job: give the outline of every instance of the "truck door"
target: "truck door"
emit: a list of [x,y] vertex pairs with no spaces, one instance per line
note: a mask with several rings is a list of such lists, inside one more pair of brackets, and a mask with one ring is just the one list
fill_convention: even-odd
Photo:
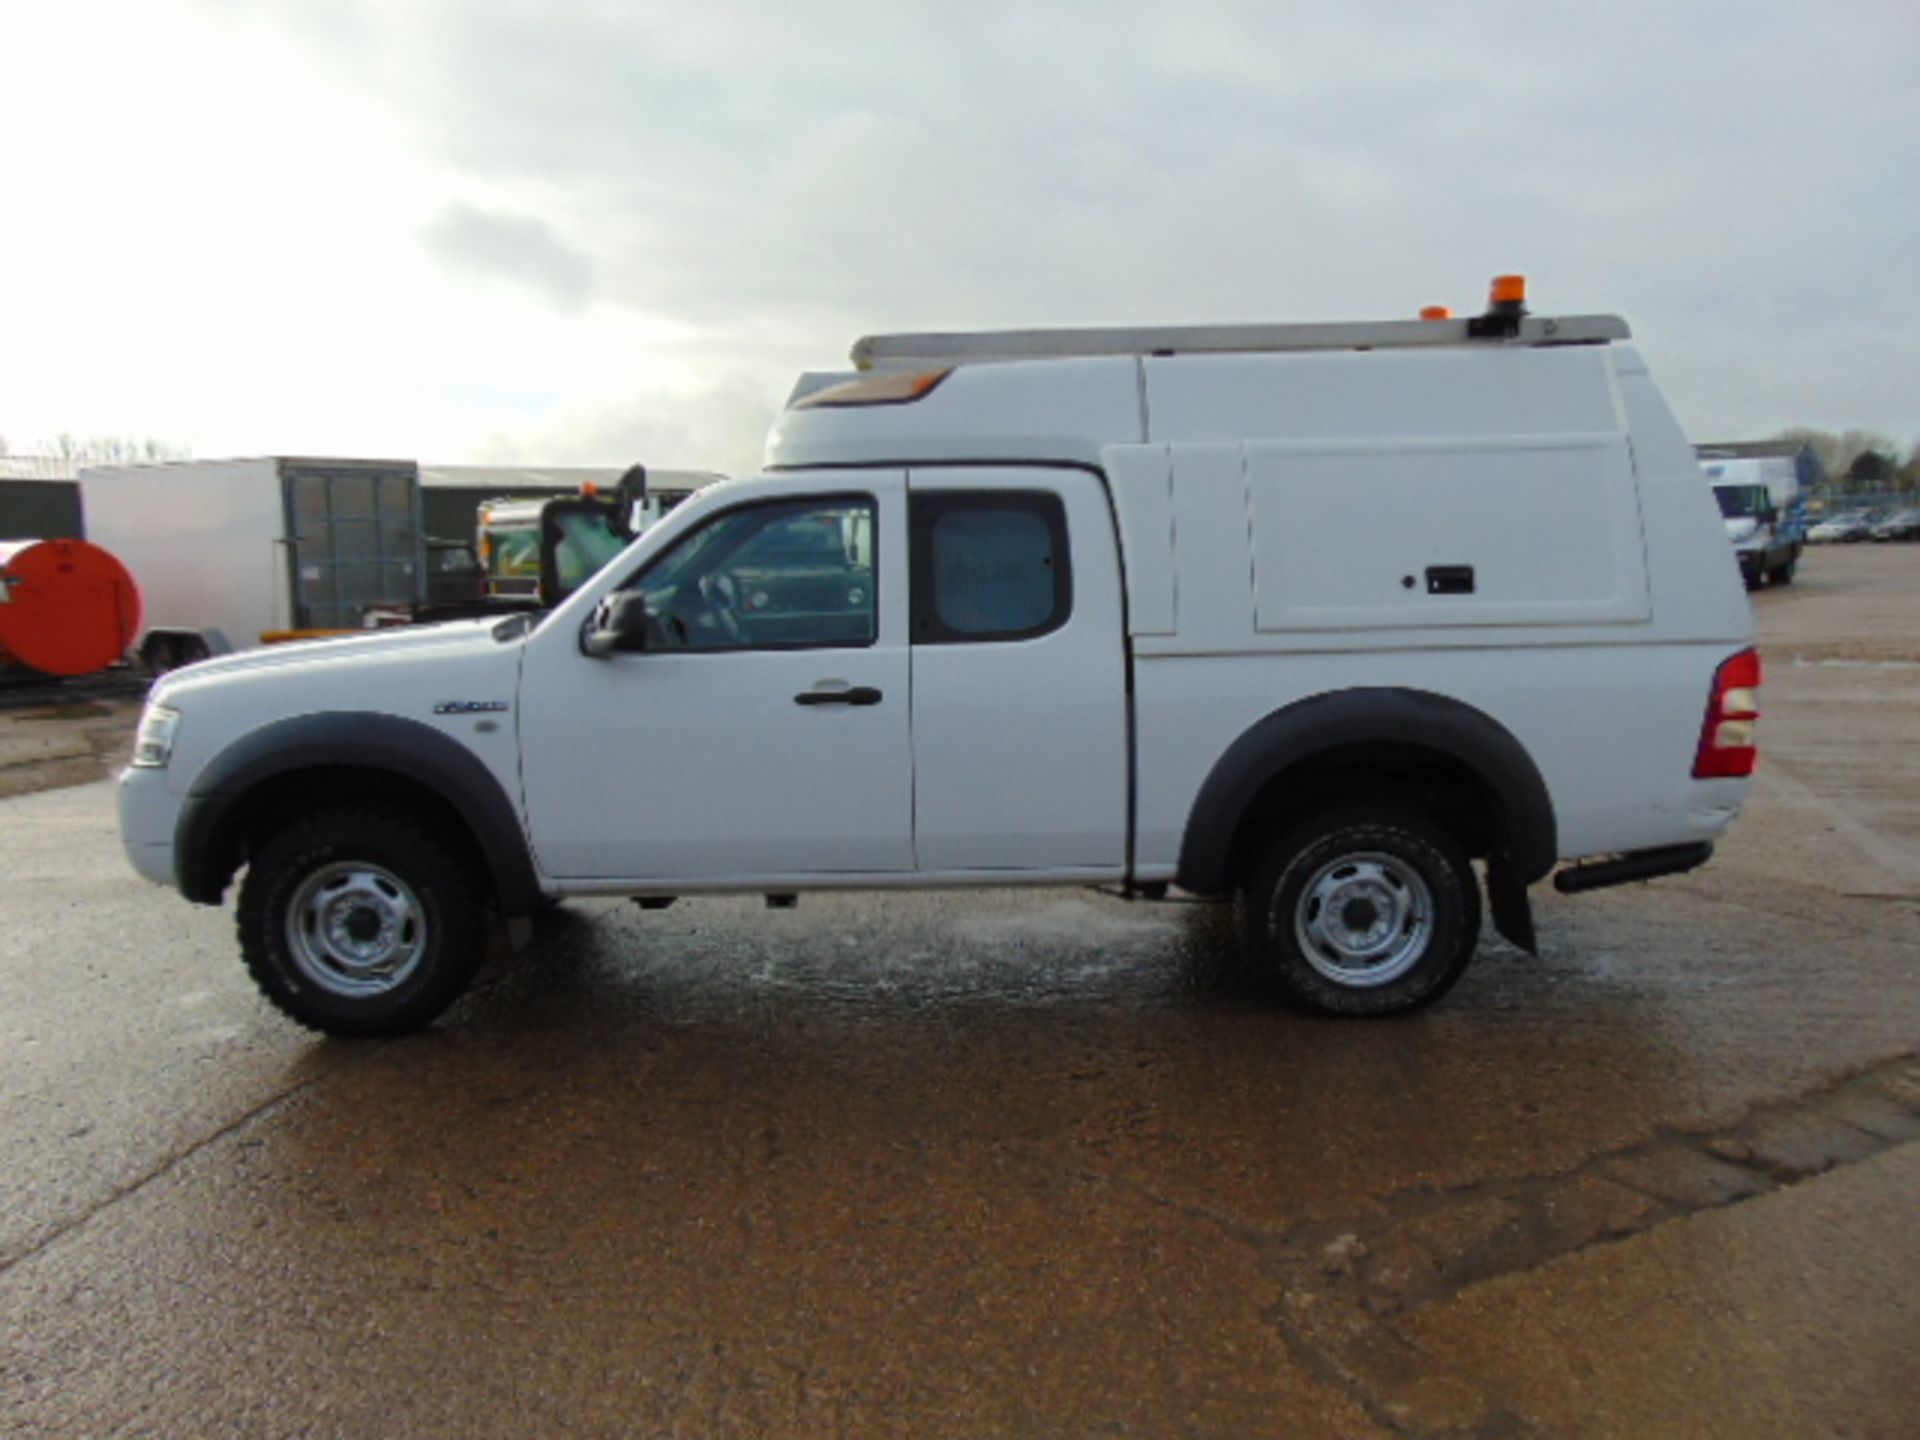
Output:
[[1113,878],[1124,872],[1129,806],[1127,683],[1117,547],[1105,489],[1094,475],[1073,469],[927,467],[909,472],[915,863],[920,872],[1057,872],[1064,878]]
[[541,868],[556,878],[725,886],[790,877],[796,882],[906,872],[912,869],[912,779],[909,740],[905,488],[902,472],[862,471],[750,492],[646,560],[620,587],[644,591],[652,624],[647,651],[591,658],[580,651],[578,618],[542,629],[529,643],[521,687],[522,775],[531,836]]

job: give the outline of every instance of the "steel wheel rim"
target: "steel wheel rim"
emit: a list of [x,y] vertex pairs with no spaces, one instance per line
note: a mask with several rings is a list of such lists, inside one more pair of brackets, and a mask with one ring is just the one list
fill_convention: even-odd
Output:
[[322,866],[302,881],[286,911],[285,933],[290,955],[300,973],[321,989],[350,999],[387,994],[405,983],[423,964],[428,937],[425,911],[413,889],[388,869],[363,861],[345,861]]
[[1419,872],[1399,857],[1380,852],[1345,854],[1319,868],[1301,890],[1294,907],[1293,926],[1300,952],[1317,974],[1337,984],[1355,988],[1376,988],[1400,979],[1423,958],[1434,931],[1435,911],[1431,890]]

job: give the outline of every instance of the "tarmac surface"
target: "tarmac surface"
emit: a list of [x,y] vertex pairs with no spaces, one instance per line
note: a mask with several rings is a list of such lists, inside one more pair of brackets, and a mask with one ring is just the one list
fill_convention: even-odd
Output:
[[[571,903],[429,1034],[398,1042],[323,1042],[282,1021],[250,990],[226,916],[135,880],[117,849],[111,786],[94,782],[0,802],[0,1431],[30,1436],[743,1435],[1913,1437],[1920,1424],[1920,545],[1812,550],[1795,587],[1756,595],[1767,663],[1762,768],[1748,812],[1705,871],[1574,899],[1535,891],[1544,954],[1536,961],[1492,939],[1443,1005],[1406,1021],[1339,1023],[1270,1010],[1233,961],[1223,912],[1065,891],[803,898],[794,912],[717,899],[646,914],[622,903]],[[41,733],[12,715],[0,722],[0,776]],[[123,714],[74,756],[109,764]]]

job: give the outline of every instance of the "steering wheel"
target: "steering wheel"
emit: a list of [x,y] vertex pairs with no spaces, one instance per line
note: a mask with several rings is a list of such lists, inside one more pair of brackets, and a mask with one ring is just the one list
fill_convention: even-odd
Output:
[[744,637],[739,617],[737,587],[732,577],[724,572],[714,572],[700,576],[698,587],[702,600],[730,641],[738,642]]

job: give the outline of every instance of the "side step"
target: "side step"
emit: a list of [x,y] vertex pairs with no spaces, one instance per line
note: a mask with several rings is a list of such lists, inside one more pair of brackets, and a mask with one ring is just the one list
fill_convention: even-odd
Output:
[[1706,863],[1715,849],[1711,841],[1694,844],[1666,847],[1626,853],[1611,859],[1565,868],[1556,873],[1553,882],[1556,889],[1567,895],[1689,871]]

